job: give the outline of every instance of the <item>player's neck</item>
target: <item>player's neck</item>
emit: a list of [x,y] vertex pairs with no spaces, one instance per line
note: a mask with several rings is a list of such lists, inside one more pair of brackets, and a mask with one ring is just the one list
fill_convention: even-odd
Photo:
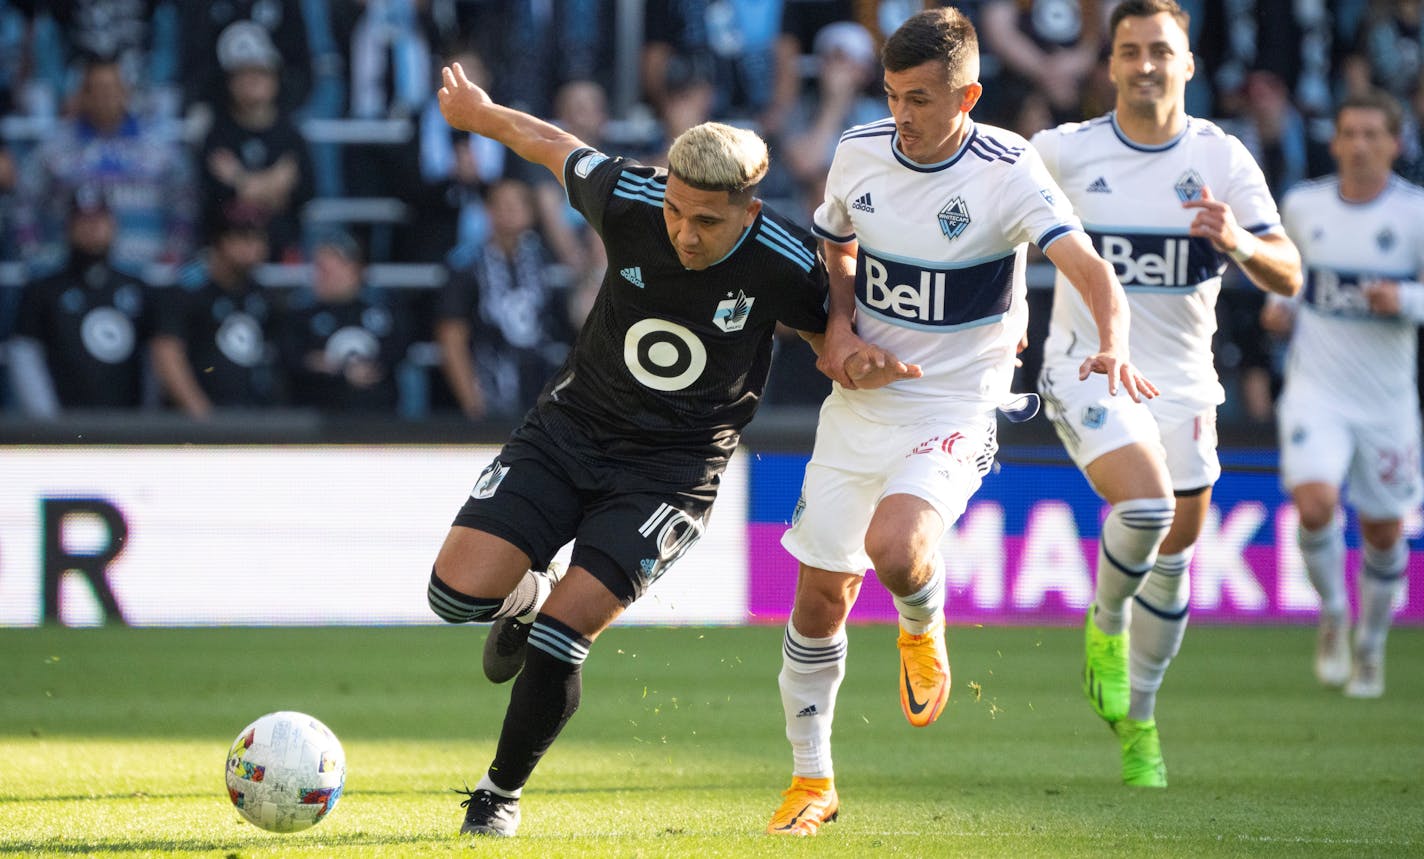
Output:
[[1341,198],[1348,203],[1368,203],[1383,193],[1389,184],[1390,174],[1368,174],[1348,176],[1342,173],[1339,177],[1339,193]]
[[1144,112],[1138,112],[1119,104],[1115,113],[1115,120],[1122,133],[1133,142],[1146,146],[1156,146],[1170,142],[1182,132],[1187,122],[1187,115],[1180,107]]

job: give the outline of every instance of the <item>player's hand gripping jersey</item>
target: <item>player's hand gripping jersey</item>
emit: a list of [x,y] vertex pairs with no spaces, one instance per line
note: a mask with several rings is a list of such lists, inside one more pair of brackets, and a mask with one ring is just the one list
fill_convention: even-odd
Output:
[[[1181,205],[1201,196],[1203,186],[1230,206],[1239,225],[1256,235],[1281,231],[1280,218],[1261,171],[1240,141],[1208,122],[1190,116],[1182,133],[1168,143],[1150,147],[1129,141],[1110,114],[1084,123],[1069,123],[1037,133],[1031,140],[1052,175],[1067,193],[1100,255],[1112,265],[1128,296],[1131,315],[1129,351],[1133,362],[1163,393],[1152,405],[1154,412],[1179,406],[1186,415],[1223,402],[1224,394],[1213,365],[1211,339],[1216,328],[1215,305],[1228,258],[1207,240],[1187,233],[1197,211]],[[1097,331],[1085,302],[1058,274],[1045,362],[1064,356],[1079,360],[1097,350]]]
[[569,199],[605,241],[609,265],[599,293],[568,360],[547,386],[537,406],[542,420],[555,436],[568,421],[601,446],[602,454],[673,480],[680,465],[715,475],[735,449],[741,428],[753,417],[767,377],[775,324],[779,321],[801,331],[822,332],[825,328],[826,273],[812,236],[764,207],[727,257],[703,270],[685,269],[670,242],[662,210],[667,171],[582,148],[570,154],[563,169]]
[[856,277],[856,333],[863,339],[923,368],[923,377],[872,390],[843,390],[839,392],[861,416],[885,423],[908,424],[935,416],[989,412],[1008,400],[1017,346],[1026,330],[1025,275],[1026,244],[1031,240],[1043,248],[1080,225],[1066,200],[1026,141],[1014,133],[982,124],[974,125],[961,149],[942,163],[924,166],[907,160],[898,150],[892,118],[847,130],[840,140],[827,178],[825,200],[815,213],[815,233],[833,242],[858,242]]

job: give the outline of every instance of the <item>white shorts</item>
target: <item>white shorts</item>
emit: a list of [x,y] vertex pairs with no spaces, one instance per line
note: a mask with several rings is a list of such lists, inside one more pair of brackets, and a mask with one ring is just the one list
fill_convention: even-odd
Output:
[[1354,422],[1332,412],[1282,400],[1278,415],[1281,479],[1287,491],[1306,483],[1319,482],[1346,489],[1349,504],[1364,518],[1375,520],[1402,519],[1418,506],[1424,493],[1420,462],[1420,427],[1417,417],[1394,424],[1365,424]]
[[1116,396],[1109,394],[1106,377],[1097,373],[1082,381],[1078,379],[1078,366],[1059,362],[1042,370],[1039,387],[1047,415],[1071,458],[1081,471],[1102,455],[1137,442],[1159,452],[1166,463],[1174,492],[1191,492],[1213,485],[1222,474],[1217,452],[1216,408],[1185,408],[1163,397],[1139,403],[1120,390]]
[[864,537],[877,504],[889,494],[909,494],[925,500],[937,510],[946,530],[961,516],[992,465],[997,448],[995,414],[978,415],[960,420],[946,418],[909,425],[888,425],[869,421],[856,414],[835,392],[822,405],[814,447],[790,529],[781,537],[784,548],[801,563],[828,571],[863,574],[872,563],[864,548]]

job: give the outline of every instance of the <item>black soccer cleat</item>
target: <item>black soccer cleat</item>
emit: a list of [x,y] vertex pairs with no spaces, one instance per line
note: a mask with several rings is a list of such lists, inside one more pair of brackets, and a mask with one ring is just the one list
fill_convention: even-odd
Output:
[[532,625],[523,623],[511,616],[494,621],[484,645],[482,663],[485,676],[493,683],[504,683],[516,676],[522,668],[525,661],[528,639]]
[[510,837],[515,835],[520,822],[519,800],[515,798],[505,798],[483,788],[472,791],[455,791],[468,794],[460,806],[467,809],[460,834],[479,836]]

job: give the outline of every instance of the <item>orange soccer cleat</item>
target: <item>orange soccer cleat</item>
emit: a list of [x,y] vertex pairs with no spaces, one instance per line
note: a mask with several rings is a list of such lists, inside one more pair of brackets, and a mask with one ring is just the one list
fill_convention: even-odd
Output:
[[951,684],[951,675],[944,638],[944,624],[940,620],[925,634],[915,635],[901,629],[897,642],[900,654],[900,697],[903,711],[912,726],[923,727],[930,725],[939,717],[949,696]]
[[807,778],[793,775],[792,784],[783,794],[783,800],[767,827],[768,834],[806,836],[815,836],[822,824],[833,821],[838,817],[839,802],[832,778]]

